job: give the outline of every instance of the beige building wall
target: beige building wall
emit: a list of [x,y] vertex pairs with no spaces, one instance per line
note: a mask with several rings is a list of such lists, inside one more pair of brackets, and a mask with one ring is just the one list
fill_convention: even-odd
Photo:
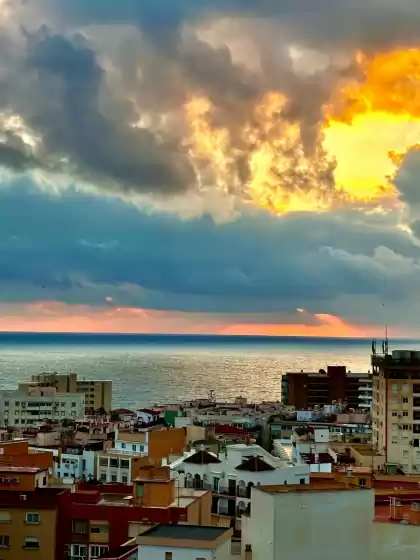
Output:
[[35,386],[44,387],[55,387],[58,393],[85,393],[85,405],[86,409],[92,408],[96,410],[103,408],[107,411],[112,410],[112,381],[108,380],[94,380],[78,379],[77,373],[63,374],[48,373],[46,374],[37,374],[32,376],[31,381],[18,382],[19,391],[28,394],[31,388]]
[[415,473],[420,472],[420,448],[416,444],[416,440],[420,440],[420,434],[415,431],[420,428],[420,420],[413,419],[413,411],[420,411],[420,407],[413,407],[413,397],[418,396],[413,390],[413,384],[419,385],[419,380],[403,379],[386,379],[380,374],[374,377],[373,392],[373,407],[372,411],[373,431],[372,443],[379,451],[384,454],[386,463],[394,463],[400,465],[406,473]]

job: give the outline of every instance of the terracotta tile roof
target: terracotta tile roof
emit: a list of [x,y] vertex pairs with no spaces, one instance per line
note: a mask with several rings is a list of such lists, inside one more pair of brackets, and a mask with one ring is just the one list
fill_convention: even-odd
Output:
[[183,460],[185,463],[200,464],[204,464],[221,463],[221,461],[214,455],[204,450],[201,450]]
[[248,459],[241,464],[236,467],[236,470],[253,472],[272,471],[276,469],[270,465],[260,457],[254,456]]

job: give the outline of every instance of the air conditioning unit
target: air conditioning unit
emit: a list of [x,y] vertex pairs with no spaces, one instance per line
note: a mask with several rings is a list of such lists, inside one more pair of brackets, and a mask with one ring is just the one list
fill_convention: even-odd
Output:
[[22,501],[26,501],[27,500],[27,496],[25,494],[21,494],[20,496],[20,500]]

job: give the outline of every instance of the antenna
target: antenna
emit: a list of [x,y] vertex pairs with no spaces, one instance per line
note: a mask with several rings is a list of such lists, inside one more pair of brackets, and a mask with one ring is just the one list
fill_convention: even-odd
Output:
[[385,350],[385,354],[388,355],[388,327],[386,324],[385,331],[385,345],[384,343]]

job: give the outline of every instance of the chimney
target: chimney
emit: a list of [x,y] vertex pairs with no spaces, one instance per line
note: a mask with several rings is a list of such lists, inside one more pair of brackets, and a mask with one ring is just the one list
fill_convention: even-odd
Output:
[[244,560],[252,560],[252,547],[250,544],[246,544],[248,545],[245,545],[245,549]]

